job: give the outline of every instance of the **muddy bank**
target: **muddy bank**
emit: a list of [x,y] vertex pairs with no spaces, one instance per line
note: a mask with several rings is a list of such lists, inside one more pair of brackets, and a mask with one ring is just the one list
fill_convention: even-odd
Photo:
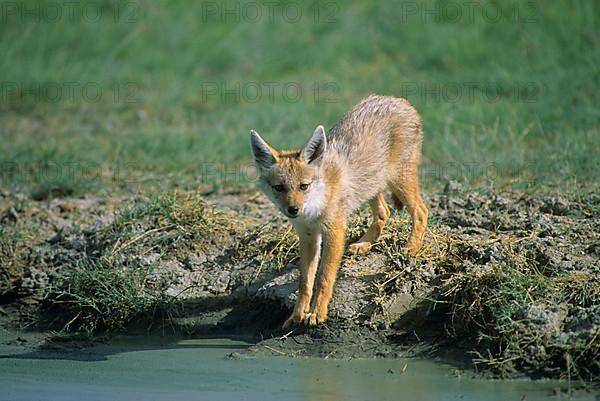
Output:
[[[298,275],[297,240],[292,229],[259,194],[247,193],[204,198],[195,193],[182,191],[152,196],[91,197],[80,199],[63,198],[42,202],[6,192],[0,196],[1,227],[0,318],[1,326],[85,332],[147,332],[171,334],[246,336],[261,340],[253,352],[305,356],[338,357],[394,357],[409,353],[451,356],[502,377],[523,373],[534,376],[577,377],[589,382],[600,375],[600,197],[591,194],[583,198],[539,197],[518,193],[472,192],[450,185],[442,193],[425,196],[432,215],[424,249],[413,259],[400,251],[409,234],[408,214],[396,211],[372,252],[364,256],[345,256],[330,309],[330,321],[322,328],[284,332],[280,328],[295,301]],[[367,211],[357,214],[350,226],[349,240],[357,239],[369,223]]]

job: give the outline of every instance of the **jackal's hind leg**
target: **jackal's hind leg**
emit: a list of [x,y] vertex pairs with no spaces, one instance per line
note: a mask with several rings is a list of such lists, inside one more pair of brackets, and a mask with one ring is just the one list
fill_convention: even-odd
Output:
[[[409,175],[404,175],[390,185],[394,194],[402,204],[406,206],[411,217],[412,221],[412,227],[409,239],[405,249],[408,253],[414,256],[420,249],[427,226],[428,210],[423,201],[420,195],[420,188],[417,173]],[[414,172],[418,171],[415,167]]]
[[375,197],[369,201],[369,203],[373,216],[373,220],[370,226],[363,236],[356,243],[350,244],[348,248],[350,253],[355,254],[362,254],[366,253],[370,250],[373,243],[378,239],[381,234],[386,222],[390,215],[390,211],[386,203],[383,192],[381,192]]

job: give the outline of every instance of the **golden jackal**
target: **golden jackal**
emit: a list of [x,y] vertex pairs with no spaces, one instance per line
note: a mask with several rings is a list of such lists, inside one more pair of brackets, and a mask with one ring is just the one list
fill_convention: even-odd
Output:
[[[300,238],[301,277],[297,302],[293,312],[283,327],[299,323],[314,326],[326,320],[338,268],[343,255],[347,222],[350,214],[364,202],[369,202],[373,215],[373,222],[361,239],[348,247],[351,253],[366,253],[378,238],[390,214],[383,195],[386,189],[391,190],[394,203],[397,207],[406,206],[412,218],[412,230],[406,249],[412,256],[420,249],[427,223],[428,211],[419,194],[418,168],[421,156],[422,130],[419,113],[405,99],[385,96],[369,96],[353,108],[326,134],[323,126],[318,126],[302,150],[278,151],[265,142],[256,131],[251,131],[251,144],[257,167],[260,173],[258,185],[268,198],[290,219]],[[313,291],[322,243],[323,249],[318,287],[313,298]]]

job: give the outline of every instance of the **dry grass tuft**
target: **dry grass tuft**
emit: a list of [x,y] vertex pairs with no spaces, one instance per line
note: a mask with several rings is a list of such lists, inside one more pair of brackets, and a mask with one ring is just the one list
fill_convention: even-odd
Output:
[[[520,232],[516,230],[495,231],[469,227],[460,230],[446,225],[441,221],[430,222],[426,243],[417,258],[409,258],[402,250],[410,231],[410,220],[405,212],[389,220],[382,237],[372,250],[387,256],[390,267],[373,286],[373,304],[382,310],[386,300],[395,293],[409,291],[416,297],[425,288],[427,293],[423,298],[436,311],[420,330],[432,330],[436,327],[442,327],[446,338],[452,343],[470,344],[476,365],[507,376],[517,371],[529,373],[534,376],[570,377],[590,381],[600,375],[600,341],[598,316],[600,316],[600,276],[593,266],[579,271],[576,257],[567,256],[564,260],[574,262],[561,265],[560,258],[553,260],[552,253],[563,254],[552,247],[552,238],[538,238],[536,230]],[[355,220],[364,226],[365,217],[361,216]],[[570,221],[564,219],[561,224],[569,228]],[[571,254],[578,255],[574,247]]]
[[111,224],[97,228],[89,229],[85,232],[83,246],[87,251],[70,260],[70,271],[65,281],[52,295],[55,306],[63,307],[70,317],[65,325],[65,329],[74,329],[89,332],[121,329],[138,315],[166,302],[160,288],[149,280],[152,271],[157,268],[156,263],[145,261],[144,256],[152,254],[172,258],[186,258],[191,252],[216,253],[224,246],[232,241],[232,232],[240,226],[235,220],[209,206],[198,193],[177,191],[159,195],[151,199],[137,203],[121,211]]
[[259,263],[255,274],[258,275],[264,269],[272,269],[279,271],[292,261],[297,258],[298,250],[299,240],[292,226],[288,224],[280,224],[277,217],[264,224],[253,227],[239,236],[234,251],[233,259],[241,262],[247,261]]

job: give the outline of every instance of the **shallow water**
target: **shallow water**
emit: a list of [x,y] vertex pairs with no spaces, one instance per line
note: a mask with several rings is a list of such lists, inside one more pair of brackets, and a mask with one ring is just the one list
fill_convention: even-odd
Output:
[[[506,401],[565,400],[569,398],[556,389],[566,389],[566,382],[530,380],[496,381],[469,377],[469,374],[457,375],[453,367],[424,360],[351,360],[295,359],[283,357],[230,357],[247,348],[248,344],[229,340],[158,340],[128,338],[109,345],[100,345],[75,351],[33,351],[29,348],[14,346],[0,346],[0,400],[20,401],[25,400],[72,400],[77,401],[96,400],[209,400],[213,401],[224,400],[318,400],[331,401],[374,400],[440,401],[449,400],[473,401],[490,400]],[[594,396],[588,393],[577,396],[575,400],[594,400]]]

